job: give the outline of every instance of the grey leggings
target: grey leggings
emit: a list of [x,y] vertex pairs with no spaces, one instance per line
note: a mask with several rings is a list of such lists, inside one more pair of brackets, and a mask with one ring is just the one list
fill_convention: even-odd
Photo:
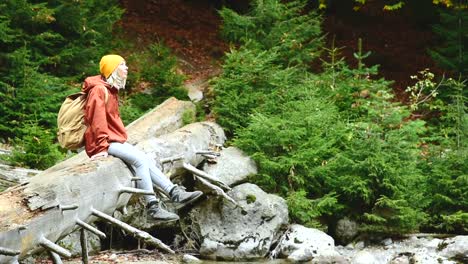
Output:
[[[111,155],[119,158],[129,165],[133,167],[135,171],[135,176],[141,178],[141,181],[138,181],[138,188],[153,191],[153,183],[160,187],[167,195],[174,186],[174,184],[157,168],[154,163],[146,154],[139,150],[131,144],[127,143],[112,142],[109,147],[108,152]],[[145,199],[147,203],[156,200],[156,197],[153,195],[145,195]]]

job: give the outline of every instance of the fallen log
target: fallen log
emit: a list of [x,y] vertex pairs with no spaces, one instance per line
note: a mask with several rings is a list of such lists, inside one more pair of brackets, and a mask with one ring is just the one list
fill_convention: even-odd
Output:
[[[0,194],[0,263],[17,263],[17,261],[41,250],[45,249],[53,254],[68,257],[68,252],[54,243],[75,230],[95,221],[99,218],[109,218],[115,210],[125,206],[132,194],[131,190],[135,187],[135,178],[125,164],[119,159],[111,157],[95,160],[84,159],[78,155],[73,158],[51,168],[32,178],[28,184],[10,189]],[[222,130],[218,125],[208,122],[190,124],[169,134],[158,137],[152,137],[137,144],[136,147],[144,151],[154,158],[156,162],[164,158],[170,157],[176,154],[183,156],[183,162],[196,166],[205,158],[198,154],[199,151],[210,151],[212,147],[223,143],[225,138]],[[157,239],[142,231],[129,228],[136,236],[144,239],[146,243],[154,245],[169,252],[173,251]],[[175,175],[184,168],[176,163],[164,167],[170,175]]]

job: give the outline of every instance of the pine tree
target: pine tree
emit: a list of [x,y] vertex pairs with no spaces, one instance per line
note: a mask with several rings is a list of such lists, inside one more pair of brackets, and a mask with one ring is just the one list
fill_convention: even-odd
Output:
[[[362,61],[369,53],[362,52],[362,42],[355,56],[358,61],[358,69],[351,69],[339,58],[335,47],[330,49],[331,61],[324,63],[324,73],[314,74],[308,71],[308,61],[295,59],[282,49],[290,49],[293,37],[277,41],[271,41],[273,28],[282,24],[282,5],[275,1],[256,1],[257,9],[246,18],[227,11],[225,31],[232,40],[236,39],[243,45],[227,55],[222,75],[214,81],[215,109],[218,121],[234,135],[232,143],[245,151],[257,161],[259,173],[251,179],[267,190],[277,193],[287,198],[291,216],[294,221],[310,226],[325,227],[347,214],[363,223],[363,231],[391,234],[414,231],[428,218],[422,209],[428,204],[425,195],[426,185],[418,161],[420,135],[424,130],[424,122],[409,120],[410,109],[393,101],[389,82],[384,80],[374,80],[369,77],[377,74],[378,66],[368,67]],[[255,29],[248,23],[261,19],[265,20]],[[293,31],[279,26],[287,37]],[[298,21],[288,17],[287,21]],[[316,52],[311,47],[308,52]]]
[[[96,72],[97,61],[104,53],[109,51],[113,24],[119,19],[122,12],[116,0],[96,1],[72,1],[60,0],[48,1],[8,0],[2,2],[0,20],[0,81],[0,135],[5,140],[15,137],[22,137],[21,125],[33,121],[49,129],[54,128],[59,103],[70,88],[67,84],[73,77]],[[64,77],[58,80],[53,76]]]
[[241,15],[230,9],[224,8],[219,12],[224,21],[222,28],[223,35],[230,41],[255,47],[261,50],[276,52],[280,55],[276,59],[285,66],[298,65],[304,66],[320,56],[320,48],[323,42],[323,38],[320,26],[320,17],[315,11],[303,12],[307,1],[301,0],[289,1],[287,4],[277,0],[255,0],[251,2],[251,9],[247,14]]
[[427,162],[420,165],[428,176],[428,182],[429,192],[432,198],[427,209],[430,216],[430,221],[426,227],[427,229],[460,234],[468,234],[468,167],[466,161],[468,157],[468,118],[465,93],[466,87],[466,82],[462,82],[450,79],[445,84],[452,93],[449,98],[449,102],[444,108],[443,116],[439,122],[432,124],[430,139],[436,143],[431,145],[428,151],[427,158]]
[[301,76],[294,72],[303,71],[309,67],[309,63],[318,57],[323,40],[320,25],[321,18],[314,12],[307,13],[301,12],[307,1],[291,1],[286,4],[276,0],[258,1],[251,2],[251,9],[247,15],[241,15],[227,8],[222,9],[220,13],[224,20],[223,33],[228,40],[243,46],[227,55],[226,62],[221,77],[214,81],[214,94],[216,98],[213,108],[220,124],[224,126],[228,134],[232,133],[237,128],[246,126],[250,114],[261,109],[272,112],[281,101],[275,103],[268,100],[274,93],[279,93],[281,98],[288,93],[289,86],[284,86],[289,79],[293,83]]
[[[91,0],[85,1],[47,0],[7,0],[0,3],[0,135],[1,141],[16,144],[16,151],[11,162],[41,168],[49,166],[62,156],[58,151],[55,142],[57,112],[65,95],[80,88],[71,86],[71,82],[91,73],[95,75],[98,59],[112,49],[112,31],[115,23],[120,17],[123,11],[119,8],[117,0]],[[19,140],[12,141],[13,137]]]
[[462,8],[460,3],[458,8],[456,7],[452,9],[441,9],[440,14],[440,23],[433,27],[434,33],[438,35],[442,43],[439,47],[429,51],[430,54],[439,65],[445,69],[454,73],[454,77],[463,80],[468,79],[468,33],[468,23],[465,22],[468,20],[468,9]]

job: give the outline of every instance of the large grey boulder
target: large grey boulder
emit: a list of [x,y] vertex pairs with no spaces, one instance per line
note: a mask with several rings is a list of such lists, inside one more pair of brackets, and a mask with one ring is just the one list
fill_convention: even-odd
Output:
[[245,183],[235,187],[227,194],[237,202],[239,206],[235,206],[231,202],[211,197],[191,212],[194,223],[198,224],[202,244],[200,250],[201,258],[212,259],[235,260],[249,260],[263,258],[267,255],[271,246],[280,237],[280,231],[288,222],[288,211],[286,203],[284,199],[278,196],[266,193],[257,186],[249,183]]
[[220,156],[216,158],[216,163],[205,163],[203,170],[209,174],[217,178],[226,184],[230,186],[234,186],[247,181],[248,176],[257,174],[257,168],[255,162],[251,158],[246,155],[239,149],[235,147],[229,147],[220,151]]
[[463,260],[468,262],[468,236],[457,236],[455,237],[446,239],[442,242],[439,245],[439,249],[442,249],[441,250],[440,254],[445,257],[449,259],[463,259]]
[[319,256],[324,257],[340,255],[334,250],[334,239],[319,229],[308,228],[294,223],[284,234],[273,254],[279,253],[279,256],[288,258],[289,260],[297,262],[309,261]]

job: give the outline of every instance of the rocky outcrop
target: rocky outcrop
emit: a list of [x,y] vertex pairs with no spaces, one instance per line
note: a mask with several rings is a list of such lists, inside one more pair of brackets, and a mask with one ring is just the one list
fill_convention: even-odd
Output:
[[421,237],[415,235],[407,239],[394,241],[390,239],[385,239],[379,244],[367,244],[364,242],[357,243],[356,245],[349,245],[345,247],[337,245],[336,250],[351,263],[356,264],[383,264],[381,263],[396,264],[410,263],[419,264],[445,264],[468,263],[468,236],[459,236],[443,239],[430,237],[425,235]]
[[446,239],[440,242],[439,243],[437,249],[440,253],[440,255],[448,259],[457,259],[465,261],[468,263],[468,236],[457,236],[455,237]]
[[203,170],[209,174],[217,178],[222,181],[229,186],[234,186],[246,182],[249,176],[257,174],[257,168],[255,163],[250,157],[245,154],[239,149],[235,147],[229,147],[220,151],[219,155],[214,162],[208,162],[203,166]]
[[269,252],[271,246],[278,239],[281,234],[281,230],[288,222],[288,212],[285,200],[275,195],[266,193],[257,186],[249,183],[245,183],[235,187],[227,194],[237,202],[238,206],[234,205],[228,201],[217,199],[209,199],[191,212],[193,222],[198,224],[202,245],[201,243],[200,254],[203,258],[212,259],[235,260],[248,260],[264,258]]
[[330,257],[339,255],[334,249],[334,241],[332,237],[317,229],[308,228],[297,224],[293,224],[289,228],[283,235],[275,250],[272,253],[272,255],[286,258],[292,261],[298,261],[302,262],[309,261],[319,256],[324,257]]

